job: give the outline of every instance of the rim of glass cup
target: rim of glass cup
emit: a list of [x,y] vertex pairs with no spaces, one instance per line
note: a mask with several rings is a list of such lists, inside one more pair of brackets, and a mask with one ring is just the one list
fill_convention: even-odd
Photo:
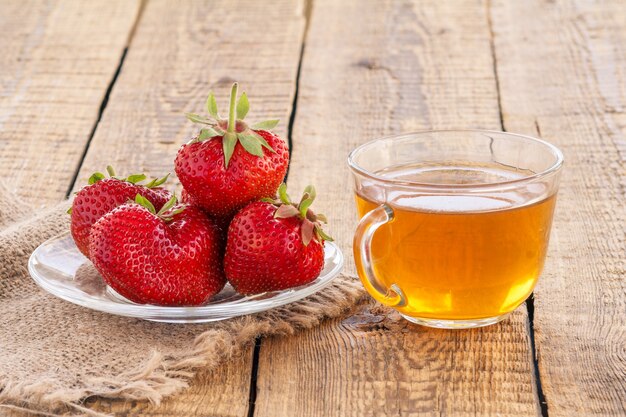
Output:
[[[560,149],[545,140],[526,135],[501,131],[478,129],[441,129],[439,130],[426,130],[386,136],[368,141],[352,150],[348,156],[348,166],[355,172],[361,175],[374,180],[385,183],[406,186],[435,189],[480,189],[515,185],[536,180],[556,172],[562,167],[564,160],[564,156]],[[438,184],[394,179],[373,173],[358,165],[354,160],[357,154],[363,149],[377,142],[393,139],[398,139],[420,135],[446,133],[472,133],[495,134],[508,136],[514,139],[520,138],[541,144],[554,154],[556,160],[549,168],[537,173],[512,180],[501,181],[470,184]]]

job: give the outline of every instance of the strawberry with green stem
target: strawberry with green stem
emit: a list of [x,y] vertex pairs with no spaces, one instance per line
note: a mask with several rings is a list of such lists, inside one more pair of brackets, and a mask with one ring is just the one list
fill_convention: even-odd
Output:
[[227,279],[238,292],[248,295],[300,286],[312,281],[318,276],[324,265],[324,241],[333,240],[322,230],[322,223],[326,223],[325,216],[313,212],[310,207],[317,195],[313,186],[306,187],[303,196],[298,204],[292,203],[286,191],[286,187],[283,183],[279,189],[279,198],[253,202],[240,211],[233,219],[229,227],[224,264]]
[[147,198],[137,193],[134,201],[119,206],[99,219],[93,226],[90,247],[93,264],[102,276],[105,282],[123,296],[136,303],[169,306],[184,306],[201,305],[222,289],[226,282],[223,271],[223,246],[221,233],[209,218],[197,207],[178,204],[174,196],[158,210]]
[[139,194],[147,199],[159,210],[173,195],[167,190],[160,187],[167,179],[169,174],[162,178],[152,180],[145,185],[140,184],[148,178],[143,174],[133,174],[125,178],[117,177],[112,167],[107,165],[108,179],[103,173],[97,172],[90,176],[87,185],[77,192],[73,201],[72,206],[68,211],[71,215],[71,223],[70,228],[72,236],[78,248],[85,256],[89,257],[89,240],[91,229],[94,223],[104,215],[116,207],[125,203]]
[[289,154],[285,141],[268,130],[277,125],[278,120],[269,120],[249,126],[244,120],[249,110],[249,102],[245,93],[237,100],[238,83],[234,83],[231,90],[228,119],[222,119],[219,115],[215,98],[212,92],[208,97],[206,105],[209,118],[194,114],[187,114],[187,118],[193,122],[204,125],[196,137],[180,148],[176,157],[175,168],[177,176],[192,200],[210,215],[219,218],[230,218],[240,209],[250,202],[275,195],[277,189],[285,175],[289,159]]

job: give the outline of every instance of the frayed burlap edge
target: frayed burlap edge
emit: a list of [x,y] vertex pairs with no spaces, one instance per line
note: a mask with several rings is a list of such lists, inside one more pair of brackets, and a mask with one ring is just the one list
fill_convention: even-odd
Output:
[[[299,331],[312,328],[320,324],[323,320],[348,316],[367,296],[356,278],[342,275],[329,287],[300,301],[262,313],[228,320],[198,335],[189,349],[167,357],[158,352],[153,352],[135,369],[108,378],[94,377],[85,380],[82,387],[75,389],[58,385],[54,380],[41,380],[36,383],[26,384],[10,380],[0,381],[0,408],[18,410],[44,416],[77,415],[108,416],[82,406],[85,399],[95,396],[133,400],[146,400],[158,406],[163,398],[175,394],[188,387],[190,381],[200,369],[214,368],[239,354],[258,337],[292,335]],[[12,234],[28,235],[31,228],[46,228],[52,236],[67,228],[67,224],[55,220],[49,213],[44,212],[19,225],[10,227],[1,233],[4,238]],[[23,258],[25,253],[15,253],[16,258]]]
[[[292,335],[299,331],[317,326],[325,319],[339,318],[351,312],[365,297],[362,287],[351,278],[341,276],[333,285],[301,301],[264,313],[232,319],[223,327],[206,331],[196,337],[194,343],[189,349],[174,356],[166,357],[155,351],[139,366],[133,370],[125,372],[113,378],[91,378],[84,381],[84,388],[77,389],[55,386],[53,381],[40,381],[35,384],[26,385],[11,381],[0,383],[0,407],[11,408],[42,415],[57,416],[69,413],[76,415],[108,416],[81,406],[86,398],[95,396],[136,400],[146,400],[158,406],[164,397],[175,394],[186,388],[198,370],[214,368],[241,353],[244,348],[251,345],[257,337]],[[107,389],[89,389],[91,385],[101,387],[106,384]]]

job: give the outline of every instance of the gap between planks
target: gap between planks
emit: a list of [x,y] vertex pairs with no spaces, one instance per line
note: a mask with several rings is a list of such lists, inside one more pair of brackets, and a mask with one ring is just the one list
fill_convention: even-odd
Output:
[[255,342],[253,354],[251,375],[250,379],[249,394],[249,401],[248,412],[247,417],[254,417],[257,392],[257,379],[259,363],[259,358],[261,343],[262,338],[257,338]]
[[534,293],[532,293],[526,301],[526,305],[528,314],[530,345],[535,375],[535,380],[537,391],[537,395],[542,417],[549,417],[547,400],[543,391],[538,363],[537,352],[535,340],[534,321]]
[[[300,79],[304,53],[310,23],[311,13],[313,6],[313,0],[304,0],[303,10],[303,14],[305,22],[302,39],[295,81],[295,87],[290,116],[288,122],[287,138],[289,154],[291,156],[293,149],[293,128],[296,116],[299,93]],[[260,352],[262,343],[262,338],[257,338],[255,342],[252,364],[252,370],[250,379],[249,398],[249,405],[247,417],[254,417],[255,413],[256,400],[258,387],[257,382]],[[287,183],[291,164],[289,164],[283,182]]]
[[98,112],[97,116],[85,145],[82,154],[71,179],[66,193],[65,198],[69,198],[74,188],[79,175],[80,171],[90,147],[93,138],[101,120],[103,114],[108,104],[110,95],[122,69],[127,53],[141,19],[147,0],[140,0],[138,12],[127,39],[126,44],[122,53],[117,67],[107,87],[100,106]]

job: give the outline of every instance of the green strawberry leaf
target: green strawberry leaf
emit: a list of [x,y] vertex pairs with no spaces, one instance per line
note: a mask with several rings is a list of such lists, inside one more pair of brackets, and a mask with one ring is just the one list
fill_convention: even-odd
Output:
[[66,212],[66,213],[71,215],[72,213],[72,209],[74,208],[70,207]]
[[212,138],[212,137],[221,136],[222,134],[218,132],[213,128],[212,127],[209,127],[201,129],[198,139],[200,141],[206,140]]
[[238,133],[237,136],[240,142],[246,151],[253,155],[260,157],[264,156],[262,148],[262,145],[255,136],[244,133]]
[[229,162],[231,158],[237,143],[237,134],[230,132],[226,132],[223,137],[222,143],[223,145],[223,150],[225,158],[225,168],[228,168]]
[[291,204],[291,200],[288,194],[287,193],[287,186],[285,183],[281,183],[278,190],[280,200],[285,204]]
[[208,97],[206,103],[206,107],[207,111],[213,118],[218,119],[219,119],[218,108],[214,94],[211,92]]
[[314,234],[314,226],[313,222],[310,221],[306,219],[302,222],[301,229],[302,242],[306,246],[310,243],[313,238]]
[[309,208],[313,202],[313,198],[305,198],[299,205],[299,212],[302,216],[304,218],[308,217],[306,215]]
[[309,198],[313,200],[316,198],[316,191],[313,185],[309,185],[305,187],[304,192],[305,194],[309,194],[307,198]]
[[163,177],[159,179],[157,178],[154,179],[147,184],[146,185],[147,188],[154,188],[159,186],[166,182],[170,174],[170,172]]
[[211,125],[215,122],[211,120],[197,114],[193,113],[187,113],[184,115],[188,118],[187,119],[194,123],[198,123]]
[[325,215],[323,214],[316,214],[316,219],[324,223],[328,223],[328,221]]
[[326,241],[330,241],[331,242],[335,240],[327,234],[322,230],[322,228],[317,225],[315,225],[315,230],[318,235],[322,240]]
[[284,204],[286,205],[281,205],[276,211],[274,215],[274,218],[287,218],[297,216],[299,213],[298,209],[292,205],[288,204]]
[[176,205],[177,203],[177,199],[175,195],[174,195],[167,201],[157,213],[157,215],[160,215],[166,212]]
[[99,172],[96,172],[90,176],[88,180],[88,184],[90,185],[94,184],[99,181],[105,178],[105,175]]
[[280,121],[279,119],[270,119],[272,120],[267,120],[256,123],[252,125],[252,129],[259,130],[268,130],[272,129],[277,126]]
[[143,174],[132,174],[134,175],[129,175],[126,179],[126,181],[131,183],[134,184],[143,181],[147,178],[147,176]]
[[267,142],[261,135],[251,130],[249,130],[250,134],[254,136],[261,144],[261,145],[269,150],[273,153],[277,153],[276,152]]
[[169,215],[172,216],[182,213],[185,209],[187,207],[183,206],[181,207],[180,207],[171,211]]
[[156,211],[154,205],[147,199],[138,193],[135,197],[135,202],[149,210],[152,214],[156,214]]
[[184,205],[177,208],[161,213],[162,214],[157,213],[157,217],[158,215],[162,220],[166,222],[170,222],[173,221],[174,217],[179,214],[183,212],[185,210],[186,206],[185,207]]
[[265,198],[261,198],[259,201],[267,203],[273,204],[275,203],[275,199],[267,197],[263,197]]
[[246,93],[244,92],[240,97],[237,103],[236,108],[237,119],[242,120],[244,119],[247,114],[249,110],[249,102]]

